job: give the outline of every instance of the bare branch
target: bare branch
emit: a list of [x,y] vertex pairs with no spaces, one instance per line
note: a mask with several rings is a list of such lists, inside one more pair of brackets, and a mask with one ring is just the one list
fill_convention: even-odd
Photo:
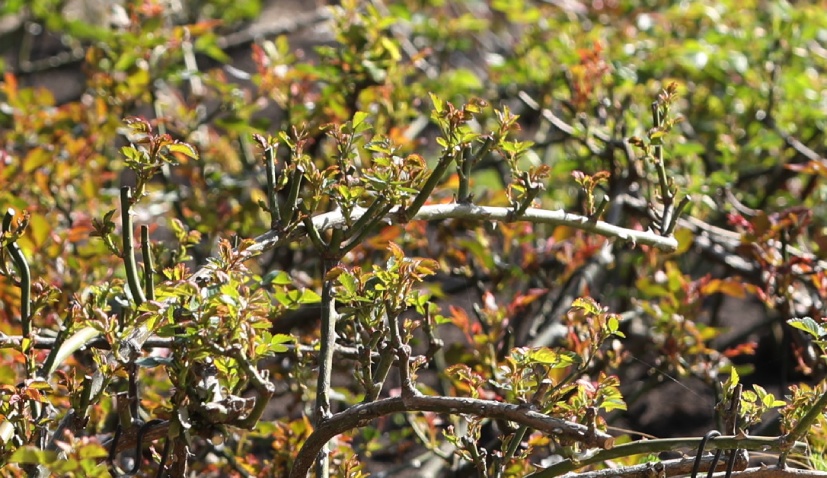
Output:
[[[603,450],[590,456],[577,460],[567,459],[528,476],[531,478],[550,478],[559,476],[594,463],[600,463],[608,460],[636,455],[675,451],[686,449],[697,449],[703,438],[695,437],[693,438],[677,438],[646,440],[641,440],[623,444],[610,449]],[[783,437],[742,436],[719,436],[708,440],[708,448],[753,450],[775,450],[779,451],[790,447],[806,449],[806,444],[800,442],[788,443]]]
[[[606,469],[576,474],[576,478],[634,478],[669,477],[689,474],[693,469],[695,457],[659,461],[624,467]],[[736,458],[736,470],[745,470],[748,464],[745,454],[741,453]],[[713,456],[709,455],[702,458],[699,471],[707,472],[712,464]],[[718,460],[715,469],[723,471],[726,467],[726,461]]]
[[[653,246],[666,252],[674,252],[677,248],[677,240],[671,236],[665,237],[649,231],[643,231],[625,228],[600,221],[596,221],[588,217],[557,210],[551,210],[528,208],[517,220],[533,223],[566,226],[638,244]],[[513,216],[511,208],[484,206],[469,204],[439,204],[423,206],[411,220],[431,220],[460,219],[495,222],[510,222]],[[256,244],[246,249],[247,254],[253,255],[267,251],[296,239],[306,233],[301,225],[285,236],[276,231],[271,230],[255,239]],[[345,227],[345,217],[338,211],[316,215],[311,221],[319,232]],[[357,220],[366,212],[362,207],[353,211],[350,220]],[[400,212],[398,208],[393,208],[385,218],[394,223],[396,215]],[[196,276],[204,274],[203,268]]]
[[613,446],[614,438],[607,434],[600,432],[590,434],[586,426],[546,415],[528,407],[489,400],[467,398],[415,395],[400,397],[394,397],[357,405],[335,415],[319,424],[308,438],[297,455],[290,476],[292,478],[304,478],[312,466],[319,451],[329,440],[346,431],[363,426],[372,420],[389,414],[405,412],[431,412],[458,415],[462,414],[488,418],[512,421],[546,433],[581,442],[588,446],[609,449]]
[[[744,478],[782,478],[827,477],[827,472],[818,470],[811,470],[771,467],[762,466],[747,469],[743,471],[732,473],[731,477]],[[719,478],[724,476],[722,473],[716,473],[712,477]]]

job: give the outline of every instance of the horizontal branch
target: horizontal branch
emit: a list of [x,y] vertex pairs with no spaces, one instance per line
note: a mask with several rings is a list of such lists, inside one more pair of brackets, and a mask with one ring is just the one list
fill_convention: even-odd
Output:
[[[692,472],[695,464],[696,457],[689,457],[670,460],[657,461],[624,467],[610,468],[589,472],[571,474],[577,478],[650,478],[654,477],[665,478],[682,475],[687,475]],[[713,454],[702,457],[698,471],[705,474],[712,466],[714,459]],[[745,470],[748,464],[746,454],[738,453],[733,470]],[[716,461],[715,470],[725,471],[728,460],[720,459]]]
[[[143,343],[143,349],[164,348],[169,348],[173,346],[173,338],[151,337]],[[0,349],[5,348],[14,348],[21,347],[25,338],[21,336],[4,336],[0,338]],[[50,349],[54,347],[56,343],[56,339],[52,337],[35,336],[33,339],[35,349]],[[87,348],[93,348],[107,350],[111,350],[111,344],[104,338],[99,338],[89,341],[85,346]]]
[[[140,425],[133,425],[124,429],[115,444],[114,453],[115,454],[135,449],[141,427]],[[170,421],[165,421],[154,424],[148,424],[141,439],[145,443],[150,443],[168,436]],[[112,437],[102,441],[101,445],[109,451],[112,444]]]
[[[640,440],[620,445],[610,449],[604,449],[591,456],[577,460],[567,459],[557,463],[545,469],[529,475],[530,478],[550,478],[559,476],[591,464],[599,463],[609,460],[643,454],[648,454],[691,449],[697,449],[703,438],[697,437],[693,438],[677,438],[646,440]],[[789,446],[786,437],[738,436],[718,436],[707,441],[706,449],[721,449],[726,450],[733,449],[756,450],[766,451],[771,450],[781,451]],[[806,447],[804,443],[796,442],[793,447]]]
[[[810,470],[787,468],[761,466],[751,468],[738,472],[732,473],[731,478],[810,478],[814,477],[823,478],[827,477],[827,472],[818,470]],[[717,473],[712,476],[715,478],[722,478],[725,474]]]
[[[678,226],[689,230],[695,235],[695,242],[712,253],[721,257],[723,263],[742,273],[752,273],[757,270],[753,264],[735,253],[735,249],[741,244],[741,233],[712,225],[700,219],[690,216],[679,218],[677,222]],[[785,245],[786,251],[793,256],[805,258],[813,261],[814,266],[821,270],[827,270],[827,261],[819,259],[813,254],[791,245]],[[623,194],[616,199],[622,201],[624,205],[634,210],[639,214],[645,215],[649,209],[648,203],[643,199]],[[779,250],[784,246],[777,240],[769,240],[766,244]],[[660,214],[660,208],[655,207],[655,213]]]
[[[662,236],[649,231],[643,231],[625,228],[587,217],[558,210],[550,210],[530,208],[517,218],[513,218],[513,208],[482,206],[471,204],[435,204],[423,206],[411,220],[433,220],[456,219],[496,222],[510,222],[521,221],[559,226],[566,226],[633,243],[652,246],[667,252],[674,252],[677,247],[677,240],[671,236]],[[273,229],[255,239],[256,244],[245,250],[251,255],[264,252],[296,239],[304,234],[304,225],[284,235]],[[341,212],[335,211],[314,216],[312,220],[313,224],[320,232],[332,229],[345,227],[346,221]],[[391,223],[399,223],[399,209],[395,207],[385,218]],[[356,208],[348,220],[356,221],[365,213],[365,208]]]
[[329,440],[342,433],[365,425],[372,420],[390,414],[404,412],[431,412],[458,415],[467,415],[511,421],[550,434],[583,443],[587,446],[609,449],[613,446],[614,438],[607,434],[598,431],[590,432],[586,426],[552,417],[523,406],[489,400],[453,397],[415,395],[403,397],[394,397],[356,405],[334,415],[320,424],[307,439],[296,457],[290,478],[305,478],[318,453]]
[[[175,345],[175,339],[171,337],[166,337],[150,336],[142,345],[142,350],[149,350],[159,348],[173,348]],[[353,359],[358,359],[364,357],[364,354],[360,352],[354,347],[346,346],[337,344],[334,352],[344,358]],[[21,347],[25,337],[17,335],[0,337],[0,349],[7,348],[17,348]],[[56,339],[52,337],[35,336],[33,339],[35,349],[52,349],[56,343]],[[297,349],[302,352],[307,353],[316,352],[317,350],[314,346],[310,345],[294,344],[281,344],[285,351],[283,353],[295,351]],[[104,350],[111,350],[111,344],[104,338],[99,338],[86,343],[84,348],[94,348]],[[375,351],[371,353],[371,358],[377,358],[381,355]]]

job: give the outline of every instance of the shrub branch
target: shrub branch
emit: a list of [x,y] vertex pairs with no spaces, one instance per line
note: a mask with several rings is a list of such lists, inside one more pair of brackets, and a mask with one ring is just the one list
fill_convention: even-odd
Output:
[[[8,251],[20,275],[21,303],[21,320],[23,335],[25,337],[31,337],[31,320],[32,308],[31,291],[32,283],[30,269],[27,261],[18,244],[14,240],[7,245]],[[15,212],[13,209],[8,209],[2,221],[2,229],[4,233],[11,231],[11,227]]]
[[121,193],[120,197],[122,217],[123,235],[123,246],[122,253],[129,289],[135,302],[136,306],[140,306],[146,299],[142,288],[140,282],[135,256],[134,245],[134,232],[131,214],[132,196],[131,187],[125,186],[121,188]]
[[[695,457],[652,462],[617,468],[611,468],[590,472],[578,473],[577,478],[611,478],[615,477],[632,478],[648,478],[657,476],[663,478],[690,474],[693,470]],[[739,471],[745,470],[748,464],[746,453],[737,453],[735,469]],[[713,464],[713,455],[708,455],[701,458],[699,472],[707,472]],[[726,467],[727,463],[721,460],[716,460],[715,471],[723,471]]]
[[[677,240],[670,236],[664,237],[653,232],[630,229],[595,220],[585,216],[565,212],[561,210],[548,210],[529,207],[517,220],[541,224],[547,224],[555,226],[566,226],[633,243],[651,246],[667,252],[674,252],[677,248]],[[431,220],[460,219],[499,222],[507,222],[513,218],[513,209],[504,207],[481,206],[470,204],[435,204],[421,207],[411,220]],[[305,234],[305,227],[300,227],[285,235],[276,230],[271,230],[255,239],[256,243],[245,250],[250,255],[261,253],[290,242]],[[337,211],[317,215],[310,220],[318,232],[344,227],[346,223],[345,217]],[[385,217],[398,224],[397,216],[406,212],[394,207]],[[362,207],[352,210],[349,220],[360,219],[365,212]]]
[[[550,478],[562,475],[588,465],[622,457],[688,449],[697,449],[703,438],[696,437],[694,438],[678,438],[643,440],[623,444],[610,449],[605,449],[588,457],[577,460],[567,459],[538,472],[529,475],[530,478]],[[781,450],[788,446],[784,437],[741,436],[718,436],[707,441],[707,448],[730,449],[759,450],[763,451],[774,450]],[[796,442],[790,446],[796,447],[807,448],[805,443]]]
[[411,412],[431,412],[457,415],[462,414],[488,418],[512,421],[546,433],[581,442],[588,446],[609,449],[613,446],[614,438],[607,434],[596,431],[591,434],[586,426],[549,416],[524,406],[488,400],[453,397],[431,396],[417,394],[383,399],[373,402],[356,405],[334,415],[317,426],[305,442],[297,455],[289,478],[304,478],[310,469],[319,451],[334,437],[349,430],[363,426],[374,419],[394,413]]

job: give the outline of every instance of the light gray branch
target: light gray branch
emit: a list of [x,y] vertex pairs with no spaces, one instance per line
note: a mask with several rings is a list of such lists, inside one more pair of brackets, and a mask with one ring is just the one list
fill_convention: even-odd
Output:
[[[438,204],[423,206],[411,220],[434,220],[457,219],[496,222],[511,222],[524,221],[539,224],[547,224],[555,226],[566,226],[625,241],[635,244],[647,245],[655,247],[666,252],[674,252],[677,248],[677,240],[672,236],[662,236],[653,232],[630,229],[591,219],[585,216],[570,213],[560,210],[550,210],[530,208],[517,218],[513,218],[513,209],[504,207],[482,206],[471,204]],[[277,231],[272,230],[256,238],[256,244],[246,250],[251,256],[277,247],[304,235],[303,225],[284,236]],[[338,210],[314,216],[312,222],[320,232],[335,228],[345,227],[345,217]],[[400,209],[395,207],[386,217],[389,223],[399,223]],[[365,210],[360,208],[354,210],[350,220],[354,221],[359,219]]]

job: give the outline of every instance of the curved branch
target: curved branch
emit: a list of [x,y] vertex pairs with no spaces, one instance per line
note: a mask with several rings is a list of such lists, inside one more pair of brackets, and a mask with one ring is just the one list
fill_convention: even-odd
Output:
[[461,414],[512,421],[546,433],[581,442],[588,446],[609,449],[613,446],[614,438],[607,434],[600,432],[590,433],[586,426],[552,417],[523,406],[489,400],[452,397],[415,395],[403,397],[394,397],[356,405],[321,422],[305,442],[296,457],[290,478],[304,478],[312,466],[318,453],[329,440],[346,431],[363,426],[370,421],[379,417],[399,412],[431,412],[457,415]]
[[[29,266],[25,256],[16,241],[12,241],[7,246],[8,251],[20,275],[21,303],[20,307],[23,336],[27,338],[31,336],[31,313],[32,308],[31,291],[32,285],[31,274]],[[5,214],[2,223],[2,229],[3,233],[11,231],[11,226],[15,213],[14,209],[9,208]]]

